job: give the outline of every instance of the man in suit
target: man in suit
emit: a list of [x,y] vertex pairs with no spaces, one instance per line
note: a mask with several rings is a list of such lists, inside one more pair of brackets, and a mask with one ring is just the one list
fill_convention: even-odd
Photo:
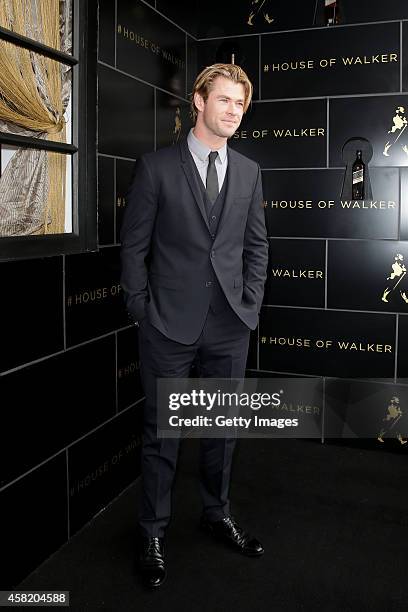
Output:
[[[145,393],[143,442],[142,447],[142,493],[139,516],[140,546],[140,564],[145,582],[149,587],[158,587],[165,580],[164,535],[170,519],[171,491],[176,468],[179,438],[157,438],[156,380],[160,377],[188,378],[193,363],[197,364],[200,376],[212,378],[244,378],[250,332],[257,327],[266,277],[268,254],[260,166],[227,146],[227,141],[238,128],[252,98],[252,86],[246,74],[239,66],[231,64],[215,64],[204,69],[197,77],[192,92],[192,113],[195,123],[186,140],[141,157],[137,162],[128,197],[121,235],[122,285],[128,310],[139,327],[139,345],[142,381]],[[260,556],[264,551],[262,545],[242,528],[231,515],[228,493],[235,438],[200,439],[200,490],[203,506],[201,527],[247,556]]]

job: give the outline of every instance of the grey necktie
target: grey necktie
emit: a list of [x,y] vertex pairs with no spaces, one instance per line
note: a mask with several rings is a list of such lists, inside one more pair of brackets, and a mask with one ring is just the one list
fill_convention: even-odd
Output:
[[219,193],[218,177],[215,165],[215,161],[218,154],[218,151],[211,151],[209,154],[209,161],[207,170],[206,185],[206,192],[213,205]]

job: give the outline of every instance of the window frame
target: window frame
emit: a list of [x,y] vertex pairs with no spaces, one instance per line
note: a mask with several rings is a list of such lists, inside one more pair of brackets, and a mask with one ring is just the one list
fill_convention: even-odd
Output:
[[97,32],[97,2],[93,0],[72,0],[72,55],[66,54],[33,40],[0,27],[0,39],[25,48],[71,66],[72,72],[72,144],[56,142],[0,132],[0,143],[25,148],[35,148],[63,153],[72,159],[72,229],[70,233],[0,237],[0,261],[34,258],[92,251],[97,250],[97,194],[96,171],[96,84]]

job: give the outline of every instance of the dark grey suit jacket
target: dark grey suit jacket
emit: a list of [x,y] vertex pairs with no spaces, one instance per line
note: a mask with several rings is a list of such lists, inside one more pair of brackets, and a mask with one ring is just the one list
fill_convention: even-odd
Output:
[[136,322],[148,316],[150,323],[168,337],[183,344],[191,344],[199,337],[206,316],[212,289],[208,285],[211,266],[232,309],[251,330],[256,328],[262,301],[267,271],[268,253],[260,166],[228,146],[227,190],[223,209],[215,240],[211,235],[199,177],[192,166],[194,161],[188,149],[187,140],[142,156],[136,163],[132,181],[127,196],[127,204],[121,231],[121,255],[122,267],[121,282],[128,311]]

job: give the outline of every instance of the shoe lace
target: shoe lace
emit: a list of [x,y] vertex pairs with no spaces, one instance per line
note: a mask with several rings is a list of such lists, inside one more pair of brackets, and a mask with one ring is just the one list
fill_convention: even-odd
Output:
[[244,531],[237,523],[234,517],[232,516],[228,516],[223,519],[224,523],[228,525],[231,529],[232,535],[236,541],[240,544],[244,542],[246,538],[246,535]]
[[151,537],[148,542],[147,551],[147,555],[161,554],[161,545],[159,537]]

